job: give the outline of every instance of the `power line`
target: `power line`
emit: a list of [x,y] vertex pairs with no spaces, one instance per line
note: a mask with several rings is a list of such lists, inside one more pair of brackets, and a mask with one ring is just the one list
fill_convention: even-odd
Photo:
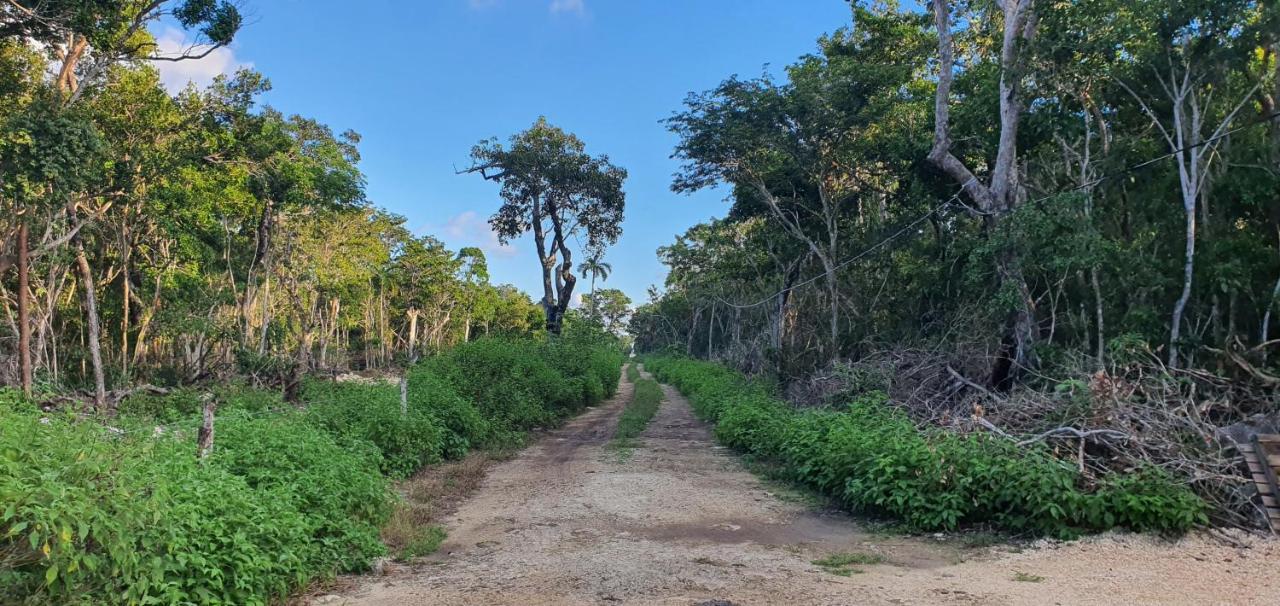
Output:
[[[834,266],[832,270],[838,270],[869,255],[910,230],[959,198],[964,189],[962,187],[951,197],[909,223],[894,233],[866,249]],[[743,309],[759,306],[786,292],[808,285],[825,276],[825,274],[821,274],[780,290],[754,303],[744,305],[734,304],[719,297],[715,297],[723,303],[734,308]]]
[[1226,131],[1197,143],[1186,146],[1129,166],[1116,172],[1096,178],[1090,181],[1062,191],[1029,201],[1031,203],[1043,201],[1060,194],[1093,187],[1105,181],[1126,175],[1182,153],[1182,152],[1202,147],[1241,131],[1270,122],[1280,117],[1280,110],[1261,117],[1253,122]]
[[[1062,194],[1093,187],[1105,181],[1129,174],[1189,150],[1204,146],[1233,134],[1280,118],[1280,111],[1276,111],[1251,123],[1234,128],[1194,144],[1186,146],[1126,167],[1114,173],[1101,176],[1083,184],[1029,201],[1029,203],[1037,203]],[[867,256],[902,235],[940,210],[958,199],[963,191],[963,186],[948,199],[881,241],[834,266],[833,272]],[[743,305],[727,301],[719,296],[715,297],[719,302],[737,309],[746,309],[755,307],[771,301],[779,295],[813,283],[827,274],[823,273],[780,290],[756,302]]]

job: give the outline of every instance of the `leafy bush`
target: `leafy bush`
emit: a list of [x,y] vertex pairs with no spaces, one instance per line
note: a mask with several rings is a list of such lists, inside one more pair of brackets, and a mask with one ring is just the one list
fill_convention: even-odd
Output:
[[299,414],[283,414],[263,417],[231,417],[219,421],[212,463],[245,480],[250,486],[289,504],[302,515],[316,552],[309,564],[319,571],[334,565],[341,571],[357,570],[367,565],[370,559],[384,554],[385,550],[378,537],[378,530],[390,514],[393,501],[388,485],[378,470],[379,454],[376,446],[363,440],[338,440],[315,427]]
[[308,520],[289,501],[256,489],[221,466],[197,463],[192,442],[171,437],[116,435],[95,424],[64,419],[44,420],[33,414],[0,414],[0,502],[6,503],[0,525],[0,594],[17,603],[97,604],[108,597],[119,603],[263,604],[272,596],[282,596],[314,577],[330,573],[332,567],[317,568]]
[[[236,385],[211,387],[219,401],[213,453],[205,462],[196,460],[194,440],[203,391],[183,388],[163,395],[139,394],[125,400],[114,428],[71,416],[46,416],[13,389],[0,392],[0,602],[40,604],[156,603],[263,604],[280,601],[312,580],[366,567],[372,558],[387,553],[378,533],[391,514],[395,498],[384,475],[403,476],[444,456],[460,457],[471,447],[518,439],[523,430],[557,421],[610,393],[619,378],[621,354],[596,332],[548,341],[483,340],[463,345],[415,368],[409,375],[407,415],[401,412],[396,386],[310,382],[306,387],[307,410],[286,410],[277,394]],[[415,554],[430,551],[444,536],[430,527],[407,549]]]
[[446,431],[436,417],[417,406],[408,409],[406,414],[402,414],[398,386],[385,384],[340,383],[323,381],[314,381],[307,384],[304,395],[307,405],[307,416],[314,423],[337,437],[364,440],[376,446],[380,453],[380,465],[382,472],[391,477],[402,478],[428,464],[440,461],[446,446]]
[[410,408],[431,416],[444,430],[442,453],[446,458],[455,459],[464,456],[471,448],[486,444],[491,436],[490,424],[472,402],[460,396],[446,378],[434,375],[426,366],[420,366],[408,375],[407,395]]
[[118,411],[121,415],[166,424],[199,415],[203,408],[203,396],[210,393],[217,399],[219,415],[235,411],[256,413],[282,408],[284,404],[279,392],[253,388],[239,383],[211,385],[205,389],[186,387],[174,389],[166,394],[142,392],[130,396],[121,401]]
[[[591,341],[588,335],[568,334],[549,341],[522,339],[486,338],[462,344],[422,363],[408,376],[411,405],[450,412],[446,426],[461,425],[454,433],[474,443],[478,437],[491,437],[552,425],[613,393],[621,374],[621,354],[611,344]],[[450,402],[449,390],[474,406],[485,424],[479,425],[465,405]]]
[[1203,501],[1158,469],[1105,477],[1095,489],[1087,490],[1076,468],[1056,458],[1044,447],[1020,448],[1003,439],[985,435],[964,436],[938,430],[920,431],[905,415],[889,406],[883,392],[865,393],[839,409],[799,411],[789,406],[766,389],[717,364],[672,357],[647,358],[645,367],[686,394],[698,415],[715,424],[715,436],[726,445],[779,463],[789,478],[831,495],[853,510],[891,515],[920,530],[955,529],[958,525],[985,522],[1013,530],[1060,536],[1120,526],[1139,531],[1181,532],[1206,521]]
[[526,340],[494,338],[462,344],[422,364],[422,371],[446,381],[459,395],[473,403],[483,416],[498,429],[525,430],[553,423],[556,417],[554,411],[561,410],[577,399],[565,378],[551,366],[539,343]]

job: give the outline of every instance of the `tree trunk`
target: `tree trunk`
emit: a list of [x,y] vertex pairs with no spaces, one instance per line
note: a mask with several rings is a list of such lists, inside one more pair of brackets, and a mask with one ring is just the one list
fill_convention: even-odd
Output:
[[261,316],[261,328],[258,347],[258,351],[259,355],[265,355],[268,349],[271,318],[271,277],[268,275],[264,281],[263,292],[261,296],[262,311]]
[[835,269],[831,262],[824,257],[824,262],[829,303],[829,333],[831,352],[829,358],[833,360],[840,358],[840,351],[838,337],[839,315],[838,284]]
[[20,222],[17,239],[18,287],[18,322],[21,387],[25,396],[30,397],[32,393],[32,371],[30,317],[29,288],[28,227],[24,217],[20,217]]
[[[1267,300],[1266,310],[1263,316],[1260,330],[1259,341],[1260,344],[1267,342],[1269,337],[1271,319],[1273,310],[1277,302],[1280,301],[1280,278],[1278,278],[1274,286],[1270,296]],[[1267,348],[1264,347],[1261,351],[1262,359],[1266,359]]]
[[122,274],[123,283],[122,288],[121,346],[121,364],[122,378],[127,382],[129,378],[129,341],[131,289],[129,271],[129,254],[126,250],[123,261]]
[[[90,355],[94,387],[94,405],[97,410],[114,415],[114,403],[111,410],[106,410],[105,379],[100,346],[100,320],[92,271],[87,259],[81,233],[77,232],[71,240],[75,255],[75,262],[78,269],[82,289],[83,301],[88,333],[86,345]],[[74,202],[68,204],[68,215],[73,225],[78,222],[78,211]]]
[[[935,95],[935,118],[933,143],[927,159],[960,185],[961,190],[976,202],[988,229],[995,229],[1003,217],[1014,211],[1021,188],[1019,182],[1017,136],[1022,108],[1021,103],[1022,76],[1026,43],[1034,34],[1036,22],[1032,0],[1003,0],[999,5],[1004,14],[1000,63],[999,100],[1000,130],[996,157],[988,184],[983,184],[963,162],[952,153],[949,114],[950,91],[954,78],[954,44],[952,40],[949,0],[932,0],[932,10],[938,32],[939,58],[939,77]],[[1021,372],[1035,365],[1033,349],[1036,336],[1034,300],[1020,268],[1020,261],[1015,251],[1005,250],[997,254],[997,273],[1004,284],[1012,283],[1019,293],[1019,304],[1009,320],[1002,341],[1002,352],[993,368],[991,379],[994,386],[1006,386],[1016,381]]]
[[1195,203],[1193,202],[1185,207],[1185,252],[1183,268],[1183,288],[1173,310],[1171,321],[1170,344],[1168,359],[1169,366],[1177,368],[1179,362],[1179,343],[1181,335],[1181,326],[1186,307],[1191,296],[1195,254],[1196,232]]
[[572,252],[566,247],[562,222],[555,205],[548,205],[548,215],[552,223],[554,241],[560,257],[560,265],[555,274],[556,297],[555,306],[555,318],[554,327],[549,323],[548,329],[557,337],[562,331],[563,317],[569,306],[576,281],[576,277],[572,273]]
[[697,308],[690,322],[688,334],[686,337],[686,356],[693,357],[693,349],[694,337],[696,332],[696,328],[702,312],[702,308]]
[[797,259],[787,268],[784,274],[784,285],[777,295],[776,316],[773,329],[772,344],[780,357],[786,334],[786,319],[793,285],[798,278],[799,271],[801,264]]
[[709,360],[713,359],[713,339],[716,307],[715,307],[714,302],[711,307],[708,325],[707,348],[707,359]]
[[1090,269],[1090,280],[1095,299],[1096,327],[1096,358],[1099,371],[1105,367],[1105,347],[1104,324],[1104,312],[1102,292],[1100,286],[1100,281],[1098,275],[1098,268],[1095,266]]
[[313,337],[310,326],[305,326],[299,341],[298,351],[293,365],[291,374],[285,386],[284,393],[285,401],[297,404],[300,400],[300,391],[303,378],[310,368],[311,364],[311,350],[313,346]]
[[411,309],[407,311],[409,319],[408,354],[410,362],[416,360],[416,346],[418,330],[417,329],[418,319],[420,312],[416,309]]

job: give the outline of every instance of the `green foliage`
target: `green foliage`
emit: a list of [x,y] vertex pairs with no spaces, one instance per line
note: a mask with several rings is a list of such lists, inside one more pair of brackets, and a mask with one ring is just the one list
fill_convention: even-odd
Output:
[[254,388],[243,384],[234,382],[209,386],[206,390],[193,387],[177,388],[163,394],[144,391],[131,395],[121,401],[118,411],[121,415],[163,424],[177,421],[199,415],[203,407],[203,398],[208,394],[216,399],[218,414],[222,415],[233,412],[259,413],[282,408],[284,404],[279,392]]
[[[278,463],[272,470],[283,475],[269,480],[237,474],[233,465],[197,463],[192,440],[173,436],[151,437],[148,432],[115,434],[94,423],[67,419],[43,420],[33,414],[0,414],[0,501],[5,503],[0,533],[0,593],[18,603],[156,603],[263,604],[313,579],[337,572],[329,544],[343,540],[337,526],[363,524],[376,531],[376,521],[324,520],[325,512],[313,497],[316,492],[335,489],[334,480],[311,488],[298,485],[316,480]],[[340,468],[334,475],[353,471],[342,465],[348,455],[331,443],[314,446],[326,436],[315,431],[301,437],[301,457],[336,457]],[[339,478],[368,489],[364,498],[386,492],[374,468],[371,475]],[[225,459],[235,460],[245,433],[231,429]],[[275,454],[291,451],[291,444],[278,444],[279,433],[259,437]],[[329,461],[311,460],[316,467]]]
[[[622,357],[613,339],[598,328],[569,321],[561,336],[544,341],[528,339],[486,338],[460,345],[419,365],[409,376],[409,393],[445,402],[449,419],[444,422],[455,434],[471,443],[481,443],[493,437],[552,425],[613,393],[620,377]],[[480,418],[448,396],[446,390],[451,390],[474,407]],[[438,404],[427,404],[427,408],[437,408]]]
[[631,448],[634,439],[642,433],[656,413],[663,398],[663,394],[659,383],[652,379],[641,379],[636,381],[632,399],[624,409],[619,418],[616,431],[611,445],[616,448]]
[[[278,394],[234,385],[211,387],[220,404],[212,455],[202,463],[196,459],[194,439],[202,390],[183,389],[164,394],[139,394],[125,400],[116,429],[71,416],[46,418],[15,390],[0,390],[0,592],[8,603],[133,603],[263,604],[280,600],[312,580],[362,569],[387,550],[378,536],[396,501],[385,476],[402,477],[445,456],[460,457],[471,447],[519,438],[519,431],[558,420],[605,396],[604,381],[618,382],[621,357],[615,342],[596,327],[571,328],[553,341],[482,339],[432,359],[410,373],[407,414],[402,414],[396,385],[309,381],[305,387],[306,410],[282,409]],[[397,556],[412,557],[432,552],[445,537],[442,528],[426,526]]]
[[431,416],[444,431],[441,453],[447,458],[454,459],[462,457],[471,448],[485,445],[491,436],[491,424],[471,401],[459,395],[447,378],[434,374],[428,365],[421,365],[408,373],[407,395],[410,409]]
[[559,411],[567,412],[577,409],[579,394],[574,392],[574,385],[556,371],[542,351],[547,345],[527,340],[491,338],[466,343],[421,364],[426,372],[444,380],[461,396],[472,403],[497,431],[508,430],[521,431],[553,424]]
[[797,411],[775,397],[768,389],[716,364],[672,357],[648,357],[646,367],[687,394],[698,415],[714,423],[717,439],[736,449],[777,462],[790,479],[830,495],[854,510],[892,516],[919,530],[949,530],[965,524],[987,523],[1011,530],[1061,536],[1116,527],[1177,534],[1206,521],[1203,502],[1187,488],[1154,469],[1107,476],[1090,491],[1074,467],[1056,458],[1044,447],[1019,448],[1007,440],[987,435],[963,436],[939,430],[920,430],[903,414],[889,406],[883,392],[872,392],[833,409]]
[[325,382],[314,381],[308,384],[304,395],[309,420],[334,435],[348,439],[363,440],[376,446],[380,453],[380,467],[383,473],[394,478],[403,478],[424,466],[441,460],[446,443],[446,431],[436,417],[421,406],[414,406],[402,415],[397,385]]
[[379,472],[377,448],[362,440],[340,440],[317,428],[301,414],[282,414],[256,417],[234,416],[219,420],[212,463],[245,480],[252,487],[292,506],[303,518],[312,542],[309,548],[315,552],[307,563],[317,569],[335,568],[340,571],[358,570],[385,551],[378,538],[378,529],[391,513],[392,498],[387,483]]

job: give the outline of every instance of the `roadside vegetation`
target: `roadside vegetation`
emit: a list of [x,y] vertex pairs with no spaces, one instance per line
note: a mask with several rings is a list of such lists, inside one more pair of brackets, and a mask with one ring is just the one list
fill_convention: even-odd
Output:
[[[656,413],[663,399],[663,392],[658,382],[650,378],[639,378],[631,380],[635,386],[632,398],[619,417],[615,434],[609,446],[624,453],[636,446],[636,439],[646,428]],[[629,376],[636,367],[634,363],[628,369]]]
[[279,599],[313,581],[367,568],[373,560],[389,554],[382,533],[390,520],[397,520],[393,556],[406,558],[432,551],[445,536],[437,525],[417,525],[392,483],[430,465],[483,448],[508,448],[532,429],[553,426],[613,393],[620,377],[622,357],[616,341],[588,322],[568,322],[559,339],[484,339],[459,345],[411,369],[407,405],[402,411],[396,385],[307,381],[302,407],[286,406],[280,396],[244,388],[222,393],[229,405],[216,420],[214,448],[206,459],[197,459],[195,439],[200,422],[186,396],[143,397],[122,403],[122,414],[109,425],[69,412],[44,412],[14,391],[3,391],[0,432],[0,592],[10,601],[43,604],[87,603],[108,597],[120,603],[260,604]]
[[[851,1],[851,20],[836,24],[803,56],[773,58],[783,69],[704,82],[667,120],[681,165],[670,186],[678,194],[725,187],[729,204],[719,218],[693,226],[657,251],[670,273],[651,299],[635,308],[630,327],[638,353],[674,353],[715,361],[776,383],[783,398],[799,408],[843,406],[875,390],[926,434],[953,433],[942,443],[989,451],[1012,440],[1036,462],[1050,453],[1074,466],[1087,485],[1163,492],[1169,481],[1195,491],[1214,525],[1265,530],[1266,511],[1241,463],[1237,445],[1278,429],[1280,260],[1275,194],[1280,188],[1280,17],[1276,3],[1251,0],[1038,2],[1032,1],[887,3]],[[943,505],[931,515],[944,519],[955,509]]]
[[1008,438],[984,434],[964,436],[938,430],[917,428],[903,413],[887,405],[884,393],[866,392],[827,407],[799,410],[780,399],[772,388],[713,362],[657,356],[645,358],[646,368],[687,395],[698,416],[714,424],[716,438],[730,447],[777,463],[781,475],[829,495],[850,510],[895,518],[917,531],[953,530],[963,525],[985,524],[1013,531],[1064,538],[1116,527],[1163,533],[1179,533],[1206,521],[1204,502],[1184,484],[1154,467],[1088,478],[1042,445],[1020,446]]

